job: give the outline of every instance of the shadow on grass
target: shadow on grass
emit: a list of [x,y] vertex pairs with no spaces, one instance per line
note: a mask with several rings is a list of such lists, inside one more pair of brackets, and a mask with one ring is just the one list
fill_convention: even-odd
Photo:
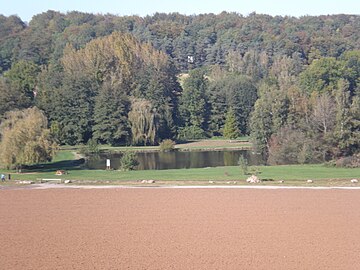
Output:
[[78,170],[82,169],[81,166],[85,163],[85,159],[81,158],[83,159],[73,160],[64,160],[56,162],[54,162],[39,164],[23,166],[22,169],[23,172],[49,172],[59,170]]

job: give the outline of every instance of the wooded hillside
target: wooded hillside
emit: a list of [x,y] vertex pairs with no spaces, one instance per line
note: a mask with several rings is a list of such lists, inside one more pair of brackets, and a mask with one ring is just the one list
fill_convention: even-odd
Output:
[[36,106],[45,113],[53,140],[60,144],[72,144],[85,143],[90,139],[114,145],[129,144],[156,144],[166,138],[179,139],[194,139],[223,135],[232,137],[250,134],[258,150],[273,164],[318,162],[346,156],[353,156],[359,152],[360,134],[360,89],[359,85],[360,67],[360,15],[305,16],[300,18],[262,15],[253,13],[245,17],[236,13],[207,14],[187,16],[176,13],[167,14],[157,13],[148,17],[99,15],[77,12],[62,13],[50,11],[35,16],[28,24],[16,16],[0,16],[0,118],[2,122],[9,118],[12,110],[22,110]]

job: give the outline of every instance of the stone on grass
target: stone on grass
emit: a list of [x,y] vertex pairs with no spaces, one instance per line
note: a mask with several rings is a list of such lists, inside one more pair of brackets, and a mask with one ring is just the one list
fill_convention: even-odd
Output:
[[255,175],[253,175],[249,177],[246,181],[246,182],[251,183],[259,183],[262,181]]
[[16,183],[21,184],[34,184],[34,181],[22,180],[24,181],[19,181]]
[[142,180],[141,183],[146,184],[150,184],[155,183],[155,180]]
[[216,182],[212,181],[209,181],[209,184],[214,184]]
[[278,183],[284,183],[284,180],[279,180]]
[[309,179],[308,181],[307,179],[307,183],[313,183],[313,180]]
[[352,178],[351,183],[358,183],[358,180],[357,179],[353,179]]
[[71,180],[64,180],[64,183],[67,184],[71,183]]

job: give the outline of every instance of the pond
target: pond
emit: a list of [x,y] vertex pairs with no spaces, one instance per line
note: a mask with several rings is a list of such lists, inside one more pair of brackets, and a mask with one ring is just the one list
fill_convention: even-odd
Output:
[[[137,153],[137,159],[139,163],[137,170],[156,170],[171,169],[194,168],[214,167],[221,166],[233,166],[238,165],[239,156],[243,155],[248,161],[248,165],[257,165],[261,164],[261,157],[249,150],[228,150],[226,151],[193,151],[155,152],[147,152]],[[97,156],[90,157],[87,163],[87,168],[92,169],[106,169],[106,159],[110,159],[112,168],[117,170],[120,166],[121,153],[115,153],[111,154],[101,154]]]

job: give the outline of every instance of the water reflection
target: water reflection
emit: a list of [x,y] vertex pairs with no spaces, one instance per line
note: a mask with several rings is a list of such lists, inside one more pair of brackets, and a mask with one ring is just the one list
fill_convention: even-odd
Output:
[[[234,151],[202,151],[180,152],[155,152],[137,153],[137,158],[139,162],[137,169],[140,170],[150,170],[154,169],[158,170],[167,169],[194,168],[225,166],[231,166],[238,165],[239,156],[243,155],[248,161],[248,165],[257,165],[261,164],[261,160],[259,156],[247,150],[238,150]],[[87,167],[90,169],[105,169],[106,165],[106,160],[108,157],[111,161],[111,167],[117,170],[120,166],[120,162],[121,154],[117,153],[118,154],[101,154],[96,158],[90,157],[87,163]]]

